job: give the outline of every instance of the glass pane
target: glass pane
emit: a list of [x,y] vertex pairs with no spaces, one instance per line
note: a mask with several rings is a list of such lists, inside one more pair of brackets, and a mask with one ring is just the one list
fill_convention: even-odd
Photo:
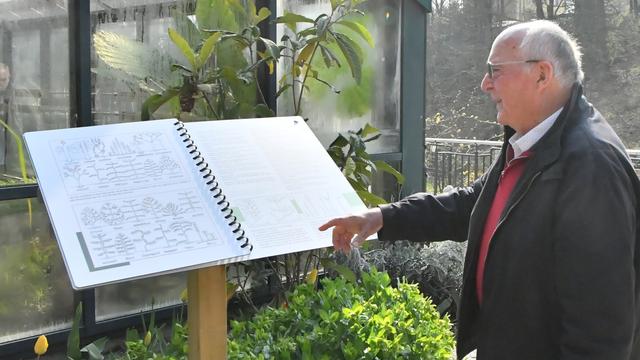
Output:
[[[95,124],[101,124],[134,121],[140,119],[139,110],[144,98],[138,89],[132,76],[123,73],[112,71],[110,67],[93,55],[91,57],[96,60],[92,66],[96,75],[94,79],[94,103],[93,112]],[[127,12],[119,9],[108,10],[95,14],[94,4],[92,1],[92,27],[96,32],[103,31],[111,33],[133,41],[137,40],[137,21],[131,16],[127,17]],[[95,50],[92,46],[92,53],[95,54]]]
[[[362,22],[372,35],[375,46],[371,47],[356,33],[342,27],[339,29],[359,45],[363,50],[362,78],[360,86],[353,79],[348,65],[337,46],[330,48],[336,55],[342,67],[326,68],[321,55],[314,56],[312,64],[320,79],[325,80],[339,90],[338,95],[324,84],[312,79],[308,80],[306,84],[310,89],[303,94],[301,115],[309,119],[308,123],[325,146],[329,145],[335,138],[338,132],[358,129],[368,122],[382,131],[382,136],[377,140],[368,144],[368,152],[373,153],[400,152],[400,47],[400,13],[401,1],[371,1],[366,3],[362,9],[366,16],[352,19]],[[323,13],[331,14],[331,4],[329,0],[278,0],[279,16],[286,11],[300,14],[312,19]],[[294,114],[293,97],[290,88],[278,98],[278,115]],[[290,64],[283,58],[278,68],[278,78],[290,73]],[[278,25],[277,32],[278,41],[288,30],[284,25]],[[298,31],[305,29],[300,23]]]
[[[95,104],[93,111],[95,124],[101,124],[136,121],[141,119],[141,110],[144,102],[150,95],[159,94],[171,87],[181,85],[181,78],[178,72],[172,71],[171,65],[177,63],[188,65],[180,60],[185,58],[168,37],[168,28],[177,28],[173,16],[176,12],[180,14],[192,14],[194,2],[186,1],[169,2],[163,1],[102,1],[91,3],[92,23],[94,38],[92,42],[92,65],[95,75],[93,84]],[[165,105],[154,114],[154,118],[175,117],[177,110]],[[109,63],[105,62],[106,57],[111,59]]]
[[[27,131],[67,127],[69,123],[68,76],[68,22],[65,2],[55,1],[44,2],[36,0],[10,0],[0,3],[0,32],[2,40],[0,50],[0,117],[18,136]],[[9,183],[23,182],[20,164],[28,159],[23,158],[18,150],[17,141],[5,127],[0,126],[0,149],[0,186]]]
[[96,311],[96,321],[101,321],[126,315],[134,314],[151,309],[153,304],[153,308],[156,309],[181,303],[180,297],[182,292],[186,287],[186,273],[177,273],[157,277],[104,286],[95,289]]
[[0,344],[27,337],[70,327],[73,311],[73,293],[63,261],[49,223],[47,214],[42,204],[35,199],[30,200],[32,208],[31,212],[32,218],[30,226],[29,207],[28,200],[0,201],[0,227],[2,231],[0,238],[0,308]]
[[[140,80],[150,73],[155,77],[160,71],[169,72],[169,68],[157,69],[155,73],[147,67],[132,66],[118,70],[106,64],[96,53],[95,34],[106,32],[115,37],[108,38],[108,47],[116,52],[115,56],[155,52],[161,56],[170,56],[175,59],[181,58],[179,52],[170,40],[167,33],[169,27],[176,28],[171,13],[174,7],[187,14],[189,9],[183,2],[149,1],[123,1],[109,0],[107,1],[92,1],[90,6],[94,36],[92,43],[92,62],[94,97],[93,115],[96,124],[101,124],[136,121],[140,120],[142,103],[151,93],[142,86],[145,82]],[[153,301],[155,309],[180,303],[180,294],[186,287],[186,274],[178,273],[151,278],[104,286],[95,289],[96,313],[96,321],[102,321],[151,309]]]

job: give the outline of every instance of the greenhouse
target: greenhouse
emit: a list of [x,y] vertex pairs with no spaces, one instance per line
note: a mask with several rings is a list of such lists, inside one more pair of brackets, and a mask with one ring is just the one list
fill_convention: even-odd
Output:
[[0,359],[494,359],[587,358],[636,359],[640,354],[640,260],[640,44],[640,8],[635,0],[0,0],[0,299]]

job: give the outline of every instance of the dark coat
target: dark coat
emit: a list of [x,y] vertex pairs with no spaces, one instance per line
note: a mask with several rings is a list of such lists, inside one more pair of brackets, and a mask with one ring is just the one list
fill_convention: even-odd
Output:
[[499,176],[504,164],[506,143],[514,131],[507,128],[502,153],[486,174],[471,186],[442,195],[416,194],[392,204],[381,206],[384,226],[378,234],[381,240],[407,239],[415,241],[468,240],[463,279],[463,287],[458,316],[457,351],[459,359],[477,347],[478,360],[523,359],[541,360],[564,359],[640,360],[639,328],[640,324],[640,241],[638,227],[640,216],[640,183],[619,139],[597,110],[583,97],[581,87],[576,85],[568,102],[553,126],[531,150],[534,154],[510,197],[491,241],[485,269],[483,305],[479,307],[475,289],[478,252],[484,224],[495,193]]

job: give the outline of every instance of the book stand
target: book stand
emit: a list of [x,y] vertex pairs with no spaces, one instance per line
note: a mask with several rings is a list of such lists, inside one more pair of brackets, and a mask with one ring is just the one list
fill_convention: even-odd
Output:
[[220,265],[189,271],[188,276],[188,343],[189,347],[188,356],[189,360],[226,360],[227,328],[227,309],[226,278],[225,265]]

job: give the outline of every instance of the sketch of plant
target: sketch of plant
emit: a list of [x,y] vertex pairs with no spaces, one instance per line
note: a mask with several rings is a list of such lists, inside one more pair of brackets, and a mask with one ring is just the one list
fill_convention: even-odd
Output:
[[134,251],[135,250],[135,246],[132,240],[128,238],[125,234],[121,233],[120,233],[116,236],[115,240],[116,244],[115,244],[117,252],[122,256],[127,256],[131,255]]
[[[162,145],[160,141],[158,141],[162,134],[157,132],[145,132],[147,133],[142,133],[134,135],[133,140],[134,144],[143,146],[139,148],[139,153],[144,153],[144,150],[148,150],[152,151],[157,150],[162,150]],[[144,145],[150,145],[151,149],[144,149]]]
[[167,205],[162,208],[161,213],[166,216],[174,216],[174,217],[182,214],[186,211],[182,208],[173,203],[168,203]]
[[162,204],[156,199],[151,197],[145,197],[142,202],[143,209],[144,208],[148,210],[152,210],[156,218],[157,216],[158,218],[158,213],[161,212],[162,208]]
[[169,229],[176,233],[182,240],[177,242],[177,244],[183,244],[192,242],[190,239],[189,232],[194,233],[199,238],[195,240],[199,242],[203,239],[200,238],[198,229],[196,224],[192,222],[183,221],[181,222],[175,222],[170,224]]
[[98,240],[91,243],[98,245],[96,251],[97,251],[96,255],[102,258],[109,258],[116,254],[112,247],[112,239],[108,237],[103,233],[98,233],[93,237]]
[[126,204],[122,206],[122,210],[127,221],[134,221],[138,222],[144,219],[145,215],[144,210],[140,208],[138,204],[136,199],[122,200]]
[[101,207],[100,211],[103,221],[109,225],[113,226],[117,225],[121,225],[125,220],[124,215],[120,208],[114,204],[110,203],[106,203]]
[[91,140],[93,156],[96,157],[102,157],[106,155],[106,147],[102,139],[98,138],[92,138]]
[[86,207],[81,211],[80,216],[81,220],[85,226],[90,226],[95,224],[99,221],[101,220],[101,216],[95,209],[88,207]]
[[201,209],[197,200],[198,200],[197,196],[192,193],[194,192],[182,192],[177,194],[181,196],[180,200],[181,204],[180,205],[184,207],[186,211],[190,211],[197,210]]
[[148,176],[157,176],[161,174],[161,171],[158,166],[153,160],[149,159],[147,159],[144,163],[143,168],[145,172]]
[[165,171],[170,173],[175,171],[178,166],[178,165],[174,160],[167,156],[162,156],[159,162],[158,166],[161,173],[165,173]]
[[150,251],[155,249],[155,246],[157,241],[154,239],[148,239],[147,237],[150,233],[150,231],[136,230],[132,231],[131,234],[136,237],[132,240],[135,242],[140,242],[144,243],[145,252],[146,251]]
[[82,185],[82,177],[88,173],[86,171],[80,164],[74,163],[72,164],[67,164],[63,166],[63,176],[66,178],[70,178],[75,181],[77,186]]

